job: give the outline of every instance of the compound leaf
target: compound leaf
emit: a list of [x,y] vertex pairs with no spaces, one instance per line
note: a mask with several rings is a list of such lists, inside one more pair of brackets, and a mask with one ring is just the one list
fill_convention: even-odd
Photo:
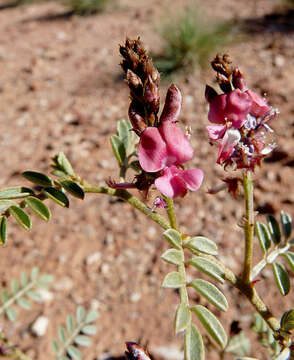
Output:
[[284,266],[281,264],[277,262],[272,264],[272,267],[275,281],[280,292],[283,296],[287,295],[289,293],[290,289],[290,282],[288,274]]
[[196,279],[191,282],[190,286],[191,286],[199,293],[206,298],[209,302],[223,311],[227,311],[228,305],[227,301],[225,297],[222,293],[216,286],[209,282],[201,279]]
[[193,251],[194,250],[208,254],[213,255],[217,255],[218,251],[217,250],[217,245],[211,240],[205,237],[199,236],[191,238],[186,242],[185,240],[185,246]]
[[181,331],[185,330],[190,323],[191,321],[191,314],[189,308],[184,304],[179,304],[179,305],[176,312],[174,324],[175,333],[179,333]]
[[174,271],[176,272],[171,272],[166,275],[163,281],[162,286],[162,287],[167,288],[179,288],[185,285],[185,280],[183,276],[178,272]]
[[25,199],[25,202],[32,211],[42,219],[48,222],[51,216],[50,210],[48,208],[42,201],[35,197],[29,196]]
[[13,216],[20,226],[21,225],[24,229],[29,230],[30,230],[32,225],[31,222],[30,217],[20,208],[18,206],[12,205],[9,209],[9,213]]
[[185,353],[185,359],[188,360],[204,360],[205,358],[204,346],[202,338],[197,328],[194,324],[190,324],[185,331],[184,347]]

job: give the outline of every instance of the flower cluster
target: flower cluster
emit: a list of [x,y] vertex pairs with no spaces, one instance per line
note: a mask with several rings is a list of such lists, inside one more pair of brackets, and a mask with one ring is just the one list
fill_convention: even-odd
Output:
[[[120,51],[123,58],[121,65],[126,74],[127,81],[130,89],[131,101],[129,109],[129,117],[134,130],[140,138],[138,148],[138,157],[142,172],[136,178],[135,186],[141,190],[148,190],[150,186],[154,183],[156,187],[163,195],[173,198],[178,196],[182,197],[186,194],[188,190],[195,191],[200,187],[203,179],[203,173],[201,169],[184,170],[182,164],[192,159],[194,152],[188,138],[176,124],[181,108],[182,97],[178,88],[172,84],[168,89],[163,110],[160,117],[158,117],[159,105],[159,74],[149,58],[139,39],[135,40],[127,40],[124,46],[120,46]],[[116,187],[113,183],[111,187]],[[122,187],[120,183],[117,187]]]
[[226,166],[230,165],[239,169],[247,169],[254,170],[256,165],[260,165],[261,159],[273,150],[276,145],[272,142],[268,141],[268,134],[274,131],[267,125],[268,121],[275,117],[278,111],[267,104],[266,100],[247,88],[244,78],[240,71],[231,67],[229,57],[225,54],[223,57],[217,56],[212,63],[213,68],[217,71],[217,80],[224,93],[219,95],[214,89],[209,86],[206,87],[206,98],[209,104],[208,120],[214,124],[207,126],[207,130],[209,137],[212,142],[218,142],[218,152],[217,163]]

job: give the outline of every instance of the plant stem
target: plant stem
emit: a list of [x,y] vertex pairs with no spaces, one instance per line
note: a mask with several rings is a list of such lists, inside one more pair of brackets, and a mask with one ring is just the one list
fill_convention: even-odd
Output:
[[254,230],[254,213],[253,190],[253,182],[251,178],[251,173],[252,172],[248,171],[243,174],[243,184],[245,201],[245,205],[246,211],[244,228],[245,246],[244,260],[243,275],[243,279],[245,283],[250,284],[250,276],[252,265],[253,242]]
[[[14,344],[10,341],[8,339],[3,331],[1,331],[0,334],[0,343],[2,348],[2,352],[4,350],[5,355],[3,356],[6,358],[17,360],[32,360],[31,358],[26,355],[20,350],[14,346]],[[6,352],[6,347],[7,349],[7,355]]]
[[258,263],[256,264],[252,270],[250,280],[253,281],[256,276],[269,264],[273,263],[277,257],[287,252],[291,246],[291,244],[287,243],[286,245],[280,248],[277,248],[274,250]]
[[124,189],[113,189],[109,187],[103,186],[91,185],[84,182],[82,184],[84,192],[89,193],[97,193],[110,195],[121,199],[125,201],[137,209],[150,218],[162,227],[162,228],[166,230],[170,228],[170,224],[164,217],[153,211],[141,201],[136,197]]
[[164,195],[165,202],[166,200],[167,208],[166,210],[170,224],[170,227],[176,230],[178,230],[178,226],[175,212],[173,199],[168,197],[165,197]]
[[[245,282],[242,278],[237,277],[233,272],[214,257],[200,252],[199,253],[195,252],[196,255],[206,258],[212,261],[224,270],[224,279],[229,282],[232,286],[236,288],[243,294],[244,294],[256,310],[262,317],[273,331],[276,332],[280,329],[280,323],[273,315],[269,309],[264,303],[258,294],[254,287],[252,287],[250,283]],[[165,218],[154,212],[137,198],[124,189],[114,189],[107,187],[88,184],[84,182],[81,184],[86,193],[99,193],[117,197],[125,201],[149,217],[166,230],[172,227]],[[181,301],[186,301],[184,295],[181,295]],[[186,271],[182,267],[179,271]],[[174,212],[173,207],[170,211]]]

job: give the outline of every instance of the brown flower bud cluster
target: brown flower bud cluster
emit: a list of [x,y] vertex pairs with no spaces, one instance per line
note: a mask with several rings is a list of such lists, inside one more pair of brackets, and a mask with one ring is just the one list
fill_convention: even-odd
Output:
[[148,56],[139,38],[135,40],[127,39],[124,45],[120,47],[120,53],[123,58],[121,65],[122,68],[126,74],[126,79],[130,89],[131,103],[129,109],[129,117],[135,132],[139,135],[147,126],[156,126],[158,121],[158,114],[160,102],[159,93],[159,88],[160,74],[154,66],[151,59]]

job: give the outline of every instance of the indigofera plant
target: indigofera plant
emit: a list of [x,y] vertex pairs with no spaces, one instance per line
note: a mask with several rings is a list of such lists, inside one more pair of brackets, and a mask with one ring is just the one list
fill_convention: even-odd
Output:
[[[217,240],[183,232],[178,223],[173,199],[191,195],[187,191],[197,191],[203,182],[204,176],[202,169],[187,169],[185,164],[193,158],[194,152],[187,133],[181,129],[179,121],[182,99],[180,89],[174,83],[168,88],[162,112],[159,114],[160,104],[159,91],[160,75],[145,50],[140,40],[127,40],[120,48],[123,68],[130,91],[129,120],[119,120],[116,133],[111,136],[111,146],[119,168],[117,181],[109,179],[106,186],[92,185],[76,174],[63,152],[53,158],[52,172],[54,179],[45,174],[34,171],[24,171],[23,176],[35,185],[31,188],[21,187],[3,189],[0,193],[0,226],[2,243],[6,242],[6,220],[11,215],[26,229],[31,229],[31,224],[28,209],[46,221],[50,220],[50,212],[44,202],[48,198],[65,208],[69,206],[67,193],[83,200],[88,193],[106,194],[123,200],[155,222],[164,230],[163,237],[171,246],[160,257],[175,268],[164,277],[162,287],[178,290],[179,300],[174,319],[174,332],[184,334],[184,348],[185,360],[204,360],[206,348],[210,347],[198,326],[205,331],[219,350],[221,360],[227,352],[239,356],[250,356],[250,344],[241,328],[229,337],[213,310],[227,311],[229,305],[225,295],[218,287],[226,281],[245,296],[255,311],[253,328],[273,359],[284,360],[294,356],[292,341],[292,331],[294,327],[294,309],[288,309],[279,320],[260,296],[256,286],[259,276],[265,267],[270,266],[277,286],[283,297],[290,292],[290,282],[285,263],[294,271],[294,242],[291,238],[292,220],[291,215],[281,211],[279,221],[272,215],[267,215],[265,223],[255,221],[254,202],[254,172],[262,165],[262,161],[276,146],[271,135],[273,131],[269,124],[279,112],[270,106],[264,98],[248,88],[240,70],[233,66],[228,55],[217,56],[212,62],[221,93],[207,85],[205,95],[209,105],[208,121],[213,124],[207,126],[209,141],[218,146],[217,163],[229,173],[223,184],[209,191],[210,195],[225,189],[234,197],[243,190],[244,204],[244,215],[242,223],[244,242],[243,267],[240,275],[235,273],[221,261],[221,255],[218,251]],[[87,336],[95,332],[93,327],[87,323],[88,318],[82,309],[78,308],[75,322],[72,316],[67,317],[66,328],[59,327],[59,342],[54,342],[55,359],[64,359],[68,356],[80,360],[81,354],[75,345],[87,346],[90,340]],[[134,360],[149,360],[148,354],[136,343],[127,342],[127,358]],[[262,254],[260,261],[253,265],[253,251],[255,242],[259,244]],[[208,279],[187,277],[190,267],[199,270]],[[193,301],[189,294],[195,291],[212,308]],[[156,189],[158,195],[150,207],[147,201],[150,189]],[[143,195],[141,200],[127,189],[138,190]],[[166,216],[159,215],[157,208],[165,208]]]

